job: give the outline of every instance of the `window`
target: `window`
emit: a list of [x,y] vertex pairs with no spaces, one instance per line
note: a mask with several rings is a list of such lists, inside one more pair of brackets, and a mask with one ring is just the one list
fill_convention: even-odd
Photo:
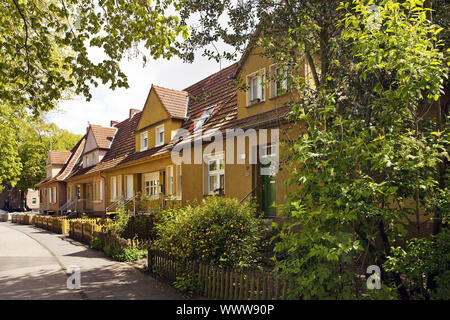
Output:
[[271,97],[275,97],[285,93],[289,90],[288,86],[287,77],[288,77],[287,68],[284,68],[280,66],[274,65],[273,64],[270,68],[271,72],[271,77],[272,79],[270,85],[270,95]]
[[82,186],[78,185],[76,187],[76,199],[79,200],[81,199],[81,187]]
[[92,153],[91,156],[91,165],[95,165],[96,164],[95,153]]
[[181,201],[182,191],[182,167],[181,165],[177,165],[176,167],[177,171],[177,182],[176,180],[177,186],[177,195],[180,199]]
[[174,181],[173,166],[169,166],[168,168],[167,166],[167,187],[168,185],[167,194],[169,195],[173,195],[174,193]]
[[114,177],[111,177],[111,200],[116,200],[117,198],[117,186],[116,182],[117,182],[115,175]]
[[164,125],[161,126],[157,127],[156,128],[156,142],[155,147],[160,146],[164,144]]
[[204,111],[202,115],[197,121],[195,125],[194,131],[195,130],[203,126],[203,125],[211,115],[214,111],[217,105],[212,105],[214,106],[209,107]]
[[134,195],[134,190],[133,186],[134,182],[133,179],[133,175],[127,175],[126,177],[125,175],[126,183],[125,185],[126,189],[126,193],[127,199],[131,199]]
[[155,173],[150,173],[145,175],[144,178],[144,184],[145,194],[151,196],[155,197],[159,196],[159,189],[158,191],[159,185],[159,172],[153,172]]
[[140,151],[144,151],[147,150],[148,146],[148,133],[146,132],[142,132],[140,136]]
[[36,198],[32,198],[32,204],[35,205],[36,205]]
[[57,199],[56,201],[56,187],[52,187],[51,190],[51,201],[49,202],[53,203],[56,203]]
[[224,174],[225,168],[223,155],[216,157],[208,159],[208,169],[207,167],[208,175],[208,194],[224,194]]
[[264,75],[265,71],[266,70],[262,69],[257,72],[249,75],[247,77],[247,84],[248,88],[247,93],[247,105],[250,105],[265,100],[264,79]]
[[93,199],[95,201],[101,201],[102,199],[102,181],[96,181],[94,182]]

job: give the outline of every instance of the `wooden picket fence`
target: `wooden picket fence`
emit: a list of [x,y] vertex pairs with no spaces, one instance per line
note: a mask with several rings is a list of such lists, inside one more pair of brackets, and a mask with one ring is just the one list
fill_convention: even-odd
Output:
[[195,279],[198,287],[198,293],[208,298],[223,300],[285,300],[287,293],[287,281],[281,279],[273,274],[268,272],[254,271],[243,273],[217,268],[207,265],[195,262],[181,262],[163,252],[154,250],[149,250],[148,255],[148,266],[150,271],[158,275],[171,281],[177,280],[177,277],[189,275]]
[[127,239],[116,237],[112,235],[107,233],[103,224],[97,224],[97,220],[93,219],[86,221],[88,219],[81,219],[77,220],[73,220],[69,221],[70,225],[69,236],[74,239],[89,245],[92,239],[97,238],[102,242],[103,246],[109,245],[116,248],[122,248],[130,245],[135,246],[147,246],[150,244],[150,240],[136,239]]

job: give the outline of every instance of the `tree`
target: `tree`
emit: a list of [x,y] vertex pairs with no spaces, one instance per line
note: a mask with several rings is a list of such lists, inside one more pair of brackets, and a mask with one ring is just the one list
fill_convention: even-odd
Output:
[[[33,114],[37,118],[41,113],[55,108],[58,102],[75,94],[91,99],[90,86],[97,86],[99,82],[109,85],[111,89],[128,86],[126,75],[119,69],[119,61],[125,57],[141,56],[144,62],[150,57],[157,58],[161,57],[169,58],[180,53],[175,44],[177,37],[187,37],[187,29],[176,15],[167,14],[173,0],[152,2],[148,0],[8,0],[0,2],[0,34],[2,38],[0,45],[0,118],[3,134],[0,138],[2,148],[2,158],[0,162],[0,181],[5,181],[12,185],[17,181],[19,169],[15,143],[9,137],[15,129],[14,121]],[[89,54],[89,48],[96,48],[105,53],[105,58],[99,62],[94,61]],[[138,50],[138,44],[143,44],[146,51]]]
[[[25,107],[37,114],[54,108],[57,102],[69,93],[81,94],[90,99],[90,85],[98,85],[99,80],[104,84],[109,83],[111,89],[128,86],[126,76],[119,68],[118,62],[128,54],[141,54],[145,60],[147,56],[169,58],[178,52],[173,43],[178,35],[187,36],[187,29],[179,23],[179,19],[174,15],[168,15],[166,10],[171,1],[156,2],[132,0],[49,0],[42,1],[34,0],[8,0],[0,3],[0,32],[2,36],[0,64],[0,99],[1,105],[8,103],[15,107],[20,106]],[[98,63],[93,62],[88,53],[88,48],[100,48],[105,54],[106,58]],[[149,54],[137,51],[138,43],[143,43]]]
[[34,188],[35,184],[42,180],[46,175],[46,163],[49,150],[62,151],[70,151],[81,138],[81,135],[71,133],[66,130],[60,128],[53,123],[49,124],[39,119],[35,120],[31,117],[23,121],[17,133],[19,145],[18,150],[19,155],[22,165],[22,169],[19,180],[16,187],[22,190],[30,188]]
[[[278,269],[292,282],[291,298],[361,298],[365,290],[355,274],[364,275],[366,265],[376,264],[382,268],[385,293],[405,299],[412,298],[406,290],[397,268],[384,269],[384,265],[393,254],[391,247],[408,236],[407,227],[414,226],[414,233],[421,237],[422,213],[428,214],[440,224],[443,218],[438,214],[448,208],[448,169],[444,166],[448,158],[449,130],[445,114],[440,128],[436,126],[435,107],[444,92],[448,74],[447,49],[439,39],[443,29],[426,18],[432,15],[422,0],[392,1],[357,0],[353,1],[241,1],[235,6],[226,2],[226,7],[211,1],[208,6],[192,5],[190,13],[203,13],[199,29],[204,35],[189,40],[199,46],[209,44],[221,38],[240,49],[245,40],[263,49],[263,53],[288,70],[287,80],[297,97],[290,105],[297,121],[302,122],[306,133],[286,145],[291,149],[285,156],[291,175],[288,183],[296,186],[282,210],[290,219],[284,224],[275,248]],[[257,25],[257,38],[234,37],[233,32],[250,30]],[[312,71],[313,86],[301,76],[304,58]],[[227,14],[230,18],[229,29],[221,23],[220,17]],[[245,21],[240,16],[239,8],[248,15]],[[446,21],[441,12],[438,19]],[[439,0],[435,6],[444,6]],[[216,57],[227,55],[217,52]]]

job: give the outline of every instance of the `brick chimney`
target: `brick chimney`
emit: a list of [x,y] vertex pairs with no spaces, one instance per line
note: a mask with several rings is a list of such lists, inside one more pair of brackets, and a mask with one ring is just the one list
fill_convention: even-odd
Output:
[[131,118],[137,113],[141,111],[138,109],[130,109],[130,114],[129,118]]
[[110,127],[115,127],[118,123],[119,125],[119,121],[117,121],[111,120],[110,123]]

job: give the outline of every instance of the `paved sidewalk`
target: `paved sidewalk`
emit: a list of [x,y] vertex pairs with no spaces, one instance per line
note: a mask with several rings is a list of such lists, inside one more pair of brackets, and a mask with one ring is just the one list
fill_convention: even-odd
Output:
[[[176,290],[170,286],[142,273],[126,263],[113,261],[106,257],[103,252],[91,249],[78,242],[64,236],[26,225],[18,225],[7,222],[0,222],[0,299],[127,299],[182,299]],[[69,290],[66,285],[67,277],[66,271],[71,266],[78,266],[81,270],[81,290]]]

